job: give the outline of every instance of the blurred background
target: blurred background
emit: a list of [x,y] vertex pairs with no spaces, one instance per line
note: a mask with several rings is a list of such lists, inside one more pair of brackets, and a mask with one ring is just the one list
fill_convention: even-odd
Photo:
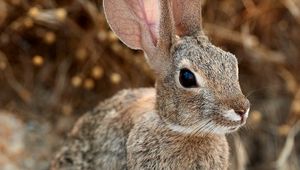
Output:
[[[102,100],[111,96],[119,90],[126,88],[151,87],[154,83],[154,78],[140,51],[132,51],[124,46],[109,29],[104,17],[101,0],[0,0],[0,170],[47,170],[55,152],[63,142],[76,119]],[[252,103],[251,112],[246,126],[237,133],[228,135],[231,147],[232,159],[230,168],[239,170],[246,169],[252,170],[261,169],[300,169],[300,137],[298,133],[300,129],[300,34],[300,0],[203,0],[203,6],[204,28],[206,33],[212,42],[222,48],[235,54],[239,60],[240,76],[240,82],[243,90]]]

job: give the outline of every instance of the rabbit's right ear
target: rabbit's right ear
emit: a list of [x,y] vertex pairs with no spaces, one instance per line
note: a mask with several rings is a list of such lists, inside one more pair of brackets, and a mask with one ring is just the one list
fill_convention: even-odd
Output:
[[[164,66],[163,63],[168,61],[168,52],[169,52],[173,37],[173,19],[172,19],[170,0],[103,0],[103,5],[105,14],[107,21],[111,28],[116,34],[122,42],[132,49],[140,49],[144,51],[151,66],[155,70]],[[159,53],[163,54],[165,55],[159,55]]]
[[202,9],[201,5],[202,0],[172,0],[173,6],[173,11],[176,28],[176,34],[180,36],[194,35],[202,32],[202,13],[201,15]]

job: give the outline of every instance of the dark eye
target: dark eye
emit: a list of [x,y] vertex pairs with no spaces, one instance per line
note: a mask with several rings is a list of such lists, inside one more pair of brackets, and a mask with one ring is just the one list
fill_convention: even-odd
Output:
[[195,76],[190,70],[186,69],[181,69],[180,72],[179,77],[179,81],[182,86],[186,88],[198,87],[197,86],[196,78]]

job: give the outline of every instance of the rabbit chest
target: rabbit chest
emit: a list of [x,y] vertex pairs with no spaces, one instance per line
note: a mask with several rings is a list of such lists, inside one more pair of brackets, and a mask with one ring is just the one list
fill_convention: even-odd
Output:
[[165,127],[163,122],[160,121],[158,116],[149,112],[146,117],[142,118],[140,123],[139,121],[131,131],[127,143],[127,151],[128,169],[168,169],[172,170],[177,169],[191,169],[210,170],[208,169],[220,170],[227,169],[229,153],[228,144],[224,135],[219,136],[213,135],[194,136],[185,134],[181,134],[178,132],[174,132]]

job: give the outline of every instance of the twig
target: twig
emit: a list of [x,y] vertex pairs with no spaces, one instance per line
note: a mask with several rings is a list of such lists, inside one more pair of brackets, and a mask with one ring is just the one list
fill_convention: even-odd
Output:
[[67,74],[69,70],[70,66],[71,65],[70,60],[66,59],[59,65],[56,79],[56,83],[54,88],[53,93],[50,98],[49,101],[49,103],[55,106],[58,104],[60,104],[61,96],[66,85]]
[[276,167],[276,169],[281,170],[283,170],[285,166],[287,163],[288,158],[291,154],[292,150],[294,146],[294,140],[295,136],[299,133],[300,129],[300,120],[298,120],[296,124],[292,127],[288,135],[284,146],[278,158],[275,163]]
[[299,24],[300,22],[300,11],[299,7],[298,7],[296,2],[293,0],[281,0],[281,1],[284,5],[294,17]]
[[29,10],[28,15],[30,17],[37,23],[42,25],[49,26],[57,27],[63,24],[65,21],[67,17],[67,13],[66,9],[62,8],[48,9],[40,9],[36,7],[34,7]]
[[239,170],[244,170],[246,169],[246,165],[248,161],[248,157],[247,152],[243,143],[241,140],[240,136],[239,135],[235,135],[233,136],[234,142],[234,149],[235,153],[236,157],[235,155],[236,163],[235,161],[236,166],[235,168]]
[[6,2],[2,1],[0,1],[0,26],[1,28],[2,24],[5,20],[7,16],[7,7]]
[[260,59],[264,61],[273,63],[274,64],[278,64],[280,65],[285,64],[285,58],[284,54],[278,51],[271,50],[267,47],[261,43],[259,41],[257,37],[253,35],[249,34],[249,32],[246,27],[243,28],[243,32],[242,33],[235,31],[213,24],[206,23],[205,25],[205,29],[208,33],[209,34],[215,36],[220,39],[228,41],[242,46],[252,54],[251,56],[256,56]]
[[5,70],[3,70],[5,78],[6,78],[7,82],[10,86],[18,95],[26,104],[27,102],[27,104],[32,102],[32,95],[21,83],[17,81],[12,70],[12,67],[10,65],[6,56],[3,52],[0,51],[0,59],[1,59],[5,61],[7,65]]

